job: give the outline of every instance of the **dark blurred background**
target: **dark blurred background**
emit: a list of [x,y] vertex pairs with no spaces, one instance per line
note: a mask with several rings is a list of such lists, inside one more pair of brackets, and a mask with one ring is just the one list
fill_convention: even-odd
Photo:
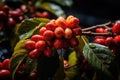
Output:
[[81,23],[80,24],[85,27],[86,27],[99,24],[105,23],[109,21],[115,21],[120,19],[120,0],[73,0],[74,2],[73,6],[70,8],[64,8],[67,15],[73,15],[79,18]]

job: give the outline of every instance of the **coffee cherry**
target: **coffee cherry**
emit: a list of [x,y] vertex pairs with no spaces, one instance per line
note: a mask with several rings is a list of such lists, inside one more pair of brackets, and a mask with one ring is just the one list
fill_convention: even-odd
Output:
[[79,36],[77,35],[81,36],[82,35],[82,31],[80,27],[76,27],[78,28],[73,28],[72,31],[75,36]]
[[39,57],[40,53],[38,50],[39,49],[35,49],[31,51],[30,50],[29,54],[28,54],[31,59],[35,59]]
[[51,20],[50,22],[45,25],[45,26],[47,30],[51,30],[54,31],[56,27],[56,25],[55,20]]
[[29,76],[29,79],[31,80],[32,78],[32,80],[36,78],[37,77],[37,73],[36,72],[32,72]]
[[68,16],[66,20],[66,23],[67,27],[72,28],[76,28],[74,27],[78,26],[79,22],[79,19],[73,16]]
[[10,67],[10,59],[5,59],[2,63],[2,68],[4,69],[8,69],[9,71]]
[[116,45],[120,46],[120,35],[118,35],[114,37],[114,41]]
[[46,42],[43,40],[39,40],[41,41],[36,42],[35,46],[37,50],[38,49],[40,51],[44,51],[46,47]]
[[6,5],[5,4],[2,8],[2,12],[3,11],[8,15],[10,8]]
[[54,32],[50,30],[46,30],[43,35],[45,40],[47,41],[48,40],[52,40],[52,39],[54,36]]
[[0,62],[0,70],[3,69],[2,66],[2,62]]
[[70,39],[72,36],[72,30],[70,28],[66,28],[65,31],[65,35],[63,36],[67,39]]
[[12,10],[14,11],[10,10],[12,11],[9,11],[9,15],[14,18],[17,17],[21,16],[20,15],[20,12],[18,11]]
[[1,70],[0,71],[0,77],[3,78],[10,76],[10,71],[8,70],[3,69]]
[[62,17],[58,17],[55,22],[57,26],[62,27],[64,30],[66,27],[66,20]]
[[61,27],[57,27],[54,31],[56,37],[58,38],[62,38],[63,37],[65,33],[63,28]]
[[35,41],[33,41],[29,40],[31,41],[26,41],[24,44],[25,49],[30,50],[36,49],[35,48],[35,43],[36,45]]
[[73,48],[79,45],[79,42],[77,38],[76,37],[72,37],[70,40],[70,46]]
[[9,16],[7,25],[10,27],[14,27],[16,24],[15,20],[11,17],[10,18]]
[[31,38],[31,40],[36,42],[40,40],[44,40],[44,37],[40,35],[36,34],[37,35],[33,35]]
[[43,13],[42,11],[42,16],[40,17],[45,18],[49,18],[49,13],[45,11]]
[[44,55],[47,57],[51,57],[53,54],[52,49],[50,47],[46,47],[46,49],[44,51]]
[[68,65],[68,61],[66,60],[64,60],[63,64],[64,62],[64,68],[66,68],[70,65]]
[[105,45],[106,45],[110,48],[114,47],[115,43],[113,37],[107,37],[105,40]]
[[101,28],[96,28],[96,32],[99,33],[107,33],[108,32],[107,29]]
[[54,48],[57,49],[62,49],[63,47],[63,40],[61,39],[55,39],[54,43],[53,44]]
[[42,35],[43,35],[46,30],[47,30],[46,27],[41,27],[39,31],[39,34]]
[[120,21],[119,21],[115,23],[112,28],[112,32],[118,34],[119,36],[120,32]]
[[64,39],[63,42],[63,48],[65,49],[69,49],[70,45],[70,43],[69,39]]
[[101,38],[96,38],[94,41],[94,43],[96,43],[100,44],[105,45],[105,39]]

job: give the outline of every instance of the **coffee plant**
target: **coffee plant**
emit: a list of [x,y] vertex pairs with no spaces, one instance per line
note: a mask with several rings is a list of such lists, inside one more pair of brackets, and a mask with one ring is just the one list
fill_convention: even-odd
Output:
[[[10,68],[11,76],[12,80],[18,80],[18,77],[20,77],[24,80],[77,80],[102,80],[100,79],[107,80],[105,79],[114,80],[119,80],[119,65],[120,67],[119,60],[119,52],[120,54],[119,45],[120,41],[119,36],[119,29],[113,27],[119,27],[119,21],[113,22],[109,22],[104,24],[96,25],[91,27],[83,28],[81,27],[79,19],[76,17],[71,15],[65,18],[63,17],[59,17],[55,19],[39,18],[33,18],[24,20],[19,27],[16,32],[17,32],[20,40],[17,43],[14,48],[14,51],[10,59]],[[93,40],[93,42],[90,42],[89,38]]]
[[[16,8],[12,7],[7,0],[2,0],[4,1],[0,1],[0,80],[107,80],[105,79],[112,80],[120,80],[120,43],[120,21],[109,22],[107,23],[96,25],[90,27],[84,28],[81,25],[80,21],[76,16],[70,15],[66,17],[63,10],[59,5],[66,6],[72,6],[72,0],[60,0],[62,1],[54,0],[33,0],[25,1],[19,0],[17,1],[21,3]],[[14,3],[16,0],[10,0]],[[51,14],[55,15],[56,17],[51,16]]]

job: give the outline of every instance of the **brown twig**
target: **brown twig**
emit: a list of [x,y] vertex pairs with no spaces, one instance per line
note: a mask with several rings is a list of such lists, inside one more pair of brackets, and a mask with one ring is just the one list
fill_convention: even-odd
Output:
[[112,24],[112,22],[108,22],[108,23],[97,25],[86,28],[82,29],[82,32],[85,31],[83,32],[88,31],[101,27],[106,28],[106,29],[111,30],[110,26],[109,28],[108,25]]

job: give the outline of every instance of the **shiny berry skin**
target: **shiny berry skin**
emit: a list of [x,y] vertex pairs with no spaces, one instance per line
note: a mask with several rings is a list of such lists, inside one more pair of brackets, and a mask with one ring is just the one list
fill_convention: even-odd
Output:
[[80,37],[82,35],[82,31],[80,27],[76,27],[78,28],[73,28],[72,30],[74,35],[77,36],[79,35]]
[[64,60],[64,68],[66,68],[70,65],[68,65],[68,61],[66,60]]
[[3,10],[7,15],[9,12],[10,8],[6,5],[5,4],[2,8],[2,12]]
[[9,15],[14,18],[17,17],[19,17],[21,13],[19,12],[21,11],[9,11]]
[[42,35],[43,35],[46,30],[47,30],[46,27],[41,27],[39,31],[39,34]]
[[58,38],[62,38],[63,37],[65,33],[63,28],[61,27],[57,27],[54,31],[55,36]]
[[41,41],[36,42],[35,46],[37,50],[38,49],[40,51],[44,51],[44,50],[46,47],[46,42],[43,40],[39,40]]
[[54,32],[50,30],[46,30],[43,35],[44,39],[47,41],[48,40],[52,40],[54,36]]
[[101,38],[96,38],[94,41],[94,43],[96,43],[100,44],[105,45],[105,39]]
[[72,37],[72,33],[73,34],[71,29],[70,28],[66,28],[65,31],[64,37],[67,39],[70,39]]
[[118,35],[114,37],[114,41],[116,45],[120,46],[120,35]]
[[10,76],[10,71],[5,69],[1,69],[3,70],[0,70],[0,77],[3,78]]
[[40,40],[44,40],[44,37],[40,35],[36,34],[37,35],[33,35],[31,38],[31,40],[36,42]]
[[110,48],[114,47],[115,43],[113,37],[107,37],[105,40],[105,45],[106,45]]
[[33,41],[29,40],[31,41],[26,41],[24,44],[25,49],[30,50],[36,49],[35,48],[35,43],[36,45],[35,41]]
[[0,62],[0,71],[2,68],[2,62]]
[[31,51],[30,50],[29,54],[28,54],[31,59],[35,59],[39,57],[40,53],[38,50],[39,49],[35,49]]
[[66,20],[66,23],[67,27],[72,28],[76,28],[74,27],[78,26],[79,22],[79,19],[73,16],[68,16]]
[[29,76],[29,79],[32,80],[30,79],[35,79],[37,77],[37,73],[36,72],[32,72]]
[[7,25],[11,27],[14,27],[16,24],[15,20],[11,17],[9,17],[8,20]]
[[112,32],[118,34],[119,36],[120,32],[120,21],[119,21],[115,23],[112,28]]
[[53,44],[54,48],[57,49],[62,49],[63,47],[63,40],[61,39],[55,39],[54,43]]
[[51,20],[50,22],[45,25],[45,26],[47,30],[51,30],[54,31],[56,27],[56,25],[55,20]]
[[70,40],[70,46],[73,48],[79,45],[79,42],[77,38],[76,37],[72,37]]
[[46,47],[46,49],[44,51],[44,55],[47,57],[51,57],[53,55],[52,50],[50,47]]
[[10,59],[5,59],[2,63],[2,68],[4,69],[8,69],[9,71],[10,67]]
[[62,27],[64,30],[66,27],[66,20],[62,17],[58,17],[55,22],[57,26]]
[[101,28],[96,28],[96,32],[99,33],[107,33],[107,29]]
[[42,11],[42,16],[40,17],[45,18],[49,18],[49,13],[45,11],[43,13]]

